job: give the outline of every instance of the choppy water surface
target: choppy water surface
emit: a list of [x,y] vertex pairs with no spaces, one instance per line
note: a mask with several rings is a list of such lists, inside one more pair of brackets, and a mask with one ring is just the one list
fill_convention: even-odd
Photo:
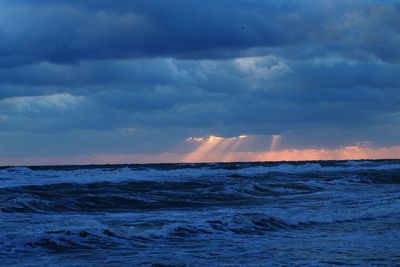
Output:
[[284,264],[317,266],[330,265],[355,265],[372,266],[400,264],[400,161],[376,161],[202,164],[180,164],[66,167],[0,168],[0,265],[43,266],[142,266],[267,266]]

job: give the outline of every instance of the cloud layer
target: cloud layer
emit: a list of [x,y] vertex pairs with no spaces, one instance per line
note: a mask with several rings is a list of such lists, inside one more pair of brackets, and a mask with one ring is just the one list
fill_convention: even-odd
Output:
[[317,1],[208,0],[204,1],[181,0],[159,1],[54,1],[0,0],[0,157],[59,157],[98,153],[160,153],[173,150],[188,137],[256,135],[284,135],[281,149],[332,148],[368,141],[372,146],[397,146],[400,142],[400,48],[400,4],[396,1]]

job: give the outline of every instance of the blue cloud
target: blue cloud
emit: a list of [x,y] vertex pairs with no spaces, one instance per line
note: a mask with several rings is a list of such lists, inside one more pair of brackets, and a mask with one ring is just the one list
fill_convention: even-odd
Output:
[[[395,1],[269,1],[254,0],[240,1],[216,0],[196,1],[192,0],[148,1],[52,1],[2,0],[0,4],[0,127],[2,154],[36,154],[38,145],[28,143],[39,136],[41,147],[54,147],[46,154],[99,152],[158,151],[172,147],[187,136],[258,134],[283,134],[291,147],[318,146],[334,146],[368,140],[381,145],[398,144],[400,112],[399,77],[400,5]],[[123,135],[124,129],[135,129],[131,135]],[[79,146],[79,142],[92,144],[86,148]],[[61,137],[66,141],[62,144],[56,144]],[[162,146],[158,140],[165,140]]]

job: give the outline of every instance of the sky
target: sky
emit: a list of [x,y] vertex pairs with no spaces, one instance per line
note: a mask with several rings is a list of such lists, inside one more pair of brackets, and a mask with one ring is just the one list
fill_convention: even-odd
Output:
[[0,165],[178,162],[385,158],[400,158],[400,1],[354,0],[275,1],[255,0],[137,0],[133,1],[85,0],[0,0]]

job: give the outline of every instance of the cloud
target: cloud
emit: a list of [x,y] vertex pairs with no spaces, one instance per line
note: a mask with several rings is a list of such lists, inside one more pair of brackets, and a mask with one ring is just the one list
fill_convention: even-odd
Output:
[[[0,71],[4,88],[1,92],[2,114],[8,114],[8,123],[2,123],[2,130],[24,129],[23,125],[29,125],[30,130],[49,132],[82,129],[151,128],[169,132],[173,135],[184,132],[188,135],[218,134],[222,135],[259,134],[273,134],[277,133],[311,135],[326,128],[349,131],[368,128],[374,124],[384,128],[396,123],[400,98],[397,92],[396,65],[388,63],[332,62],[331,58],[306,61],[295,61],[275,56],[259,56],[222,60],[177,60],[169,58],[113,61],[85,61],[76,65],[64,65],[44,63]],[[60,112],[42,107],[33,112],[29,109],[17,110],[13,102],[40,101],[57,102],[53,95],[67,96],[80,100],[79,106],[64,112],[60,121]],[[338,140],[350,142],[355,138],[351,134],[345,137],[328,138],[328,143],[337,144]],[[374,136],[374,140],[385,139]],[[388,145],[394,141],[389,137]],[[23,123],[27,118],[32,122]]]
[[[193,1],[172,0],[165,2],[143,0],[129,3],[114,0],[112,4],[106,1],[87,2],[77,1],[1,1],[0,38],[5,41],[0,44],[1,66],[5,67],[42,62],[63,63],[73,63],[90,59],[113,59],[153,57],[167,57],[201,59],[208,58],[229,58],[241,56],[247,53],[258,53],[254,48],[265,49],[264,53],[271,53],[272,49],[278,49],[281,55],[307,58],[319,55],[333,54],[343,57],[363,60],[371,58],[389,62],[398,62],[400,56],[397,47],[400,38],[399,23],[399,6],[389,1],[378,2],[374,1],[311,1],[294,2],[252,0],[248,1]],[[294,49],[297,55],[293,55]]]
[[159,153],[167,151],[191,136],[220,136],[228,139],[238,135],[259,136],[281,136],[280,149],[332,148],[351,146],[360,141],[369,141],[374,145],[388,147],[398,145],[400,133],[400,111],[399,78],[400,5],[395,1],[264,1],[258,0],[240,1],[216,0],[197,1],[191,0],[151,1],[54,1],[0,0],[0,155],[46,156],[101,153]]
[[28,113],[40,113],[42,112],[47,113],[47,111],[58,111],[63,112],[77,107],[83,99],[82,97],[74,96],[70,94],[54,94],[56,95],[38,96],[34,96],[14,97],[8,98],[0,102],[1,107],[4,111],[1,113],[6,113],[6,111],[10,111],[15,114],[19,112]]

